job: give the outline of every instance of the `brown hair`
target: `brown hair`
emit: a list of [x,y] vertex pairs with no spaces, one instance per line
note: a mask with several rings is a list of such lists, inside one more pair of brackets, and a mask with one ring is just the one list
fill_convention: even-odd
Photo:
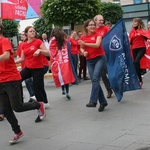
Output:
[[86,28],[92,20],[95,24],[95,21],[93,19],[89,19],[85,21],[84,24],[84,30],[87,34],[88,32]]
[[34,28],[31,26],[27,26],[24,31],[24,32],[27,37],[27,32],[28,32],[30,28]]
[[145,27],[144,23],[141,18],[134,18],[133,21],[138,22],[138,28],[140,29],[144,29]]
[[51,33],[51,37],[55,36],[54,37],[56,38],[56,42],[59,50],[61,50],[64,45],[65,39],[67,36],[66,34],[61,28],[57,27],[53,29]]

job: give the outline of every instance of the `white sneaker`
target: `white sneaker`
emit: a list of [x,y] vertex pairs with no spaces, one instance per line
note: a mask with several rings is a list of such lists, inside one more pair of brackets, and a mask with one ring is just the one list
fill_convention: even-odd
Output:
[[29,98],[36,101],[36,97],[34,96],[33,96],[31,97]]
[[45,109],[49,109],[50,106],[49,103],[44,103],[44,105]]
[[40,108],[38,110],[38,115],[42,121],[46,116],[44,104],[43,102],[39,102],[40,106]]

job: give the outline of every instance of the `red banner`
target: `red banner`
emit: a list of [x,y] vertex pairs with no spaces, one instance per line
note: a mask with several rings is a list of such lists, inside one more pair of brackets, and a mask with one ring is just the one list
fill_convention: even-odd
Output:
[[12,19],[10,20],[19,19],[25,19],[27,10],[28,10],[28,5],[27,0],[2,0],[1,3],[1,18],[4,19]]
[[140,62],[140,68],[143,69],[150,69],[150,42],[146,42],[146,52],[142,58]]
[[57,47],[56,41],[54,37],[50,40],[50,52],[51,68],[54,80],[56,87],[57,87],[67,84],[75,82],[75,78],[72,70],[70,59],[68,54],[67,43],[65,43],[64,48],[63,46],[62,50],[58,50]]

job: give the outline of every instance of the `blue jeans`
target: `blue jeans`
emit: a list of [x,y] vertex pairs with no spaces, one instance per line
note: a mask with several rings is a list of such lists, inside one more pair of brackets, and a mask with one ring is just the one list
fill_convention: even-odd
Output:
[[100,56],[89,60],[87,60],[87,64],[89,73],[91,79],[92,85],[90,100],[91,103],[93,103],[97,104],[97,100],[99,100],[99,102],[102,106],[103,105],[107,104],[107,102],[104,96],[102,89],[100,85],[100,78],[102,75],[103,70],[106,65],[106,57],[104,56]]
[[26,87],[29,93],[30,97],[34,96],[33,83],[33,79],[31,78],[27,78],[29,79],[25,79],[25,81]]
[[77,76],[77,71],[78,59],[78,55],[76,54],[71,54],[71,57],[74,68],[76,74]]

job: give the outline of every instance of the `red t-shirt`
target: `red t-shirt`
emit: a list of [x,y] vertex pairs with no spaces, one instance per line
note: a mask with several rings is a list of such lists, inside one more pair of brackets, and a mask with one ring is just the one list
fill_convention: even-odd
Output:
[[3,37],[1,38],[0,39],[0,55],[1,55],[6,51],[10,51],[10,57],[9,59],[2,62],[0,62],[0,83],[8,82],[13,81],[21,80],[21,76],[19,71],[17,69],[16,65],[14,61],[14,57],[11,44],[9,40],[7,38]]
[[130,41],[131,47],[131,49],[141,48],[146,47],[145,42],[144,36],[140,35],[146,32],[145,31],[145,30],[138,29],[136,30],[133,28],[132,28],[129,34]]
[[26,61],[26,67],[29,68],[33,69],[38,68],[42,68],[44,67],[43,63],[42,54],[40,54],[37,56],[33,56],[34,52],[38,49],[40,49],[40,47],[43,42],[39,39],[34,39],[32,42],[28,43],[27,41],[23,43],[22,48],[23,49]]
[[[94,58],[98,56],[103,56],[105,53],[102,47],[102,46],[101,44],[99,48],[94,48],[86,46],[84,46],[85,51],[89,52],[88,53],[88,56],[86,58],[87,60],[90,59]],[[98,33],[94,33],[91,35],[85,35],[87,34],[82,35],[80,39],[86,43],[96,43],[97,37],[100,36]]]
[[78,46],[77,48],[78,44],[77,40],[72,39],[74,38],[70,38],[68,39],[71,45],[71,54],[78,54]]
[[48,66],[48,60],[43,54],[42,56],[43,64],[44,66]]
[[96,32],[101,36],[102,36],[102,38],[105,36],[110,29],[106,26],[101,26],[100,28],[96,28]]
[[[23,42],[19,44],[18,46],[17,53],[16,51],[17,56],[21,57],[22,48]],[[25,59],[22,63],[21,61],[21,68],[24,69],[25,67]]]

